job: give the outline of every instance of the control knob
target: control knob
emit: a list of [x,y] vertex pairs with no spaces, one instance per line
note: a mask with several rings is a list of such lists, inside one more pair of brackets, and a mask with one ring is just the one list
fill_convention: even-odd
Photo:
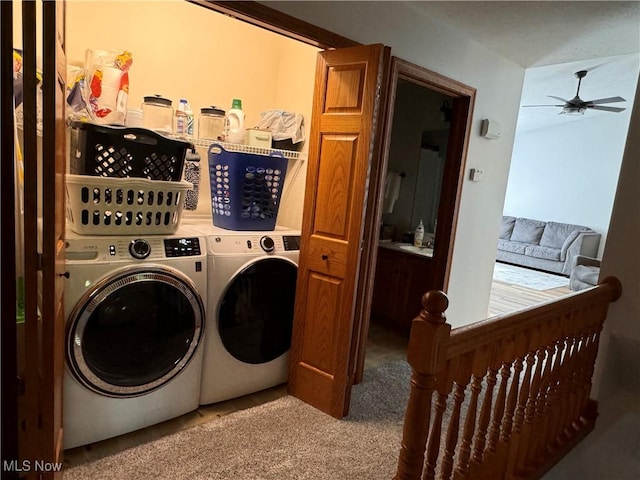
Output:
[[260,240],[260,245],[262,249],[266,252],[271,252],[275,249],[275,244],[272,238],[268,236],[263,236]]
[[146,258],[150,255],[151,251],[151,246],[146,240],[142,239],[136,239],[132,240],[129,246],[129,251],[132,256],[137,259],[142,259]]

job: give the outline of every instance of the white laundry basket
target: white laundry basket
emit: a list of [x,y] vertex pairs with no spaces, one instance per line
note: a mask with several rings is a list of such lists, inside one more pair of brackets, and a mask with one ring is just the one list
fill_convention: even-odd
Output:
[[116,178],[66,174],[66,207],[67,225],[73,232],[83,235],[159,234],[170,234],[175,232],[180,224],[186,191],[193,187],[191,183],[184,181],[162,181],[139,178]]

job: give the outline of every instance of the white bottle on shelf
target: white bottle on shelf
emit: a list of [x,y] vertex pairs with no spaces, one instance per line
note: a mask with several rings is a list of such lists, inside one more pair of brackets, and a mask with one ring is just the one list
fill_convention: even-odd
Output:
[[239,99],[233,99],[232,104],[232,108],[228,110],[226,115],[227,119],[227,124],[226,128],[225,141],[232,143],[243,144],[245,140],[245,129],[244,125],[245,117],[242,107],[242,101]]
[[417,246],[422,246],[422,244],[424,236],[424,226],[422,220],[420,220],[420,221],[414,232],[414,245]]
[[179,103],[176,109],[174,114],[174,118],[173,133],[178,136],[187,137],[187,127],[188,121],[186,109],[187,109],[187,99],[180,99]]

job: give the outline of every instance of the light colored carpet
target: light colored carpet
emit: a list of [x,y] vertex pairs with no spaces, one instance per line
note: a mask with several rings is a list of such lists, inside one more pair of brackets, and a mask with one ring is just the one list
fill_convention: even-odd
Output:
[[409,390],[410,368],[406,362],[391,362],[365,371],[363,383],[354,387],[349,416],[342,420],[337,420],[313,408],[293,397],[288,396],[260,406],[230,414],[219,419],[95,461],[69,469],[64,474],[64,480],[111,480],[116,479],[139,480],[183,480],[284,480],[293,479],[316,480],[364,480],[389,479],[395,473],[402,433],[402,426]]
[[569,279],[563,276],[547,273],[507,264],[496,262],[493,275],[493,279],[501,282],[537,290],[546,290],[566,286],[569,284]]

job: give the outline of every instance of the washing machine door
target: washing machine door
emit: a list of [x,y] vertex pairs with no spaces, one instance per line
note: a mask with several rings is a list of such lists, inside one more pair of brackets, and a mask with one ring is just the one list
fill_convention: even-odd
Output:
[[220,337],[225,348],[233,357],[242,362],[252,364],[266,363],[280,356],[289,350],[291,343],[297,271],[297,266],[291,261],[284,258],[271,257],[260,259],[250,264],[235,275],[231,280],[221,300],[218,313],[218,326]]
[[202,336],[204,312],[203,303],[192,282],[179,272],[163,267],[131,268],[113,275],[98,283],[85,294],[74,308],[67,323],[67,362],[73,376],[89,389],[108,396],[127,397],[143,395],[164,385],[181,372],[193,356]]

